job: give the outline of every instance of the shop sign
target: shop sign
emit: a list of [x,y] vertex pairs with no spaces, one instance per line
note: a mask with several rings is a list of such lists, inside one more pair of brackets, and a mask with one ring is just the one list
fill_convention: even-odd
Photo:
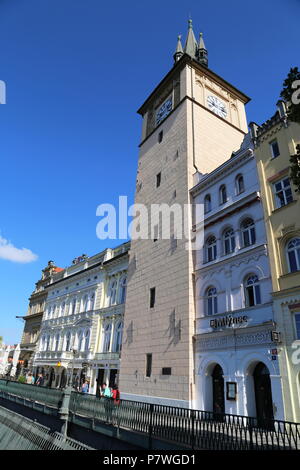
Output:
[[231,327],[243,324],[248,322],[248,316],[241,316],[233,317],[232,315],[228,315],[228,316],[216,319],[210,320],[210,327],[214,328],[227,327]]

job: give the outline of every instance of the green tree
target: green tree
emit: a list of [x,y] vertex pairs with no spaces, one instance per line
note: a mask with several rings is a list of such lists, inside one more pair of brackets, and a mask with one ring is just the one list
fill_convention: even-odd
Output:
[[1,346],[3,342],[3,338],[1,335],[0,337],[0,346]]
[[[300,85],[299,87],[300,79],[300,72],[298,71],[298,67],[290,68],[290,71],[287,77],[283,83],[283,89],[280,95],[286,103],[287,107],[287,115],[289,120],[300,124]],[[296,189],[294,190],[300,194],[300,145],[298,144],[296,148],[297,152],[296,154],[290,156],[291,169],[290,174],[291,179]],[[299,80],[299,83],[294,83]]]
[[295,122],[300,123],[300,106],[299,102],[300,94],[300,88],[299,84],[295,87],[295,82],[300,81],[300,72],[298,71],[298,67],[290,68],[290,71],[287,77],[283,83],[283,89],[280,95],[282,99],[286,102],[287,106],[287,114],[289,120]]

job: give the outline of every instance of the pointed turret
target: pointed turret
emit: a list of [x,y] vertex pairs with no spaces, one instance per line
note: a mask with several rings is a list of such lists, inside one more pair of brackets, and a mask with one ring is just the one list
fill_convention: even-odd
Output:
[[190,56],[194,59],[197,59],[197,42],[195,38],[193,30],[192,21],[190,18],[188,22],[189,26],[188,29],[188,33],[184,49],[184,53],[188,54]]
[[174,60],[176,63],[180,59],[183,54],[183,50],[181,42],[181,35],[178,36],[177,46],[173,58],[174,56]]
[[208,53],[204,43],[203,37],[203,33],[201,32],[200,34],[198,50],[198,61],[203,65],[207,67],[208,65]]

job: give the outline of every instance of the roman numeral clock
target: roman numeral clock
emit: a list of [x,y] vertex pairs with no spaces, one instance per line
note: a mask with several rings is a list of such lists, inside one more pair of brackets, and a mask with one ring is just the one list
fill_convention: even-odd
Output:
[[210,94],[207,98],[207,105],[209,109],[217,115],[223,118],[226,118],[227,116],[227,109],[225,103],[215,96],[211,95]]

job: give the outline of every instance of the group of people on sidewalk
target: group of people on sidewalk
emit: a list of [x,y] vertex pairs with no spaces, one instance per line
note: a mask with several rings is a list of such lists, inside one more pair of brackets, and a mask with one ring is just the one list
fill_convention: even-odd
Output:
[[42,374],[38,374],[36,379],[34,376],[31,372],[29,372],[26,377],[26,383],[29,384],[41,386],[44,384],[44,378]]
[[[115,404],[119,404],[120,402],[120,393],[118,388],[116,384],[112,387],[108,387],[110,386],[105,383],[104,383],[100,386],[99,390],[99,394],[100,398],[104,398],[113,400]],[[89,393],[89,387],[90,385],[88,380],[86,380],[83,384],[81,388],[81,392],[84,393]]]

